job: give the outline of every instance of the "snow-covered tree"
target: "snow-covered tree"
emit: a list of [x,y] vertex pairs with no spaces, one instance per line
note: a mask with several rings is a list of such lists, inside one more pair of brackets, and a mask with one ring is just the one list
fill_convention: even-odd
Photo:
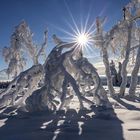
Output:
[[9,48],[7,47],[5,47],[3,48],[3,52],[2,53],[6,63],[8,63],[8,67],[6,72],[7,72],[9,78],[9,75],[13,75],[11,76],[16,77],[22,70],[23,72],[24,67],[26,64],[25,59],[23,55],[23,53],[19,39],[17,35],[16,31],[12,34],[11,39],[11,44]]
[[40,46],[35,44],[33,41],[32,37],[33,35],[29,27],[25,21],[22,21],[19,25],[15,27],[15,30],[11,37],[10,47],[4,47],[3,50],[3,56],[5,60],[8,64],[7,73],[9,75],[13,75],[11,76],[15,77],[21,73],[19,72],[22,72],[26,64],[27,57],[24,55],[28,53],[30,55],[33,62],[33,65],[35,65],[39,64],[39,58],[42,54],[46,60],[46,54],[45,50],[47,46],[48,33],[46,30],[44,33],[44,43]]
[[138,27],[136,25],[136,21],[140,16],[138,13],[138,9],[134,9],[136,10],[132,12],[132,11],[134,8],[133,0],[132,2],[125,6],[124,11],[124,18],[123,20],[118,22],[118,24],[114,26],[110,32],[111,38],[112,36],[112,41],[111,45],[113,46],[121,52],[121,56],[123,56],[122,69],[121,74],[122,78],[122,82],[120,88],[120,96],[124,96],[125,92],[125,90],[127,83],[127,69],[128,63],[130,59],[130,56],[131,52],[137,48],[138,43],[139,43],[137,39],[136,33],[138,29]]
[[45,55],[46,57],[46,53],[45,50],[47,46],[48,33],[46,30],[44,33],[44,43],[40,46],[36,45],[33,41],[33,34],[30,29],[26,22],[24,21],[22,21],[16,28],[17,33],[18,31],[18,36],[22,47],[27,51],[31,58],[33,62],[33,65],[35,65],[39,63],[38,60],[41,55]]
[[97,33],[95,35],[93,39],[94,41],[94,45],[99,48],[101,49],[102,59],[103,57],[103,62],[105,66],[105,71],[107,78],[107,83],[110,95],[113,97],[115,96],[115,92],[113,87],[111,74],[110,71],[109,61],[108,50],[107,51],[108,47],[108,41],[107,43],[106,39],[107,41],[106,36],[108,37],[108,34],[104,34],[103,29],[103,27],[102,27],[105,20],[105,19],[102,20],[98,17],[97,16],[96,23]]
[[97,28],[97,32],[94,37],[95,46],[97,46],[102,49],[101,50],[103,57],[103,61],[105,65],[105,67],[107,79],[108,86],[110,94],[114,95],[114,90],[112,85],[112,81],[110,71],[109,65],[108,54],[107,50],[108,50],[110,46],[112,48],[114,52],[117,51],[119,51],[123,57],[122,67],[121,71],[122,81],[120,89],[120,95],[123,96],[124,96],[125,90],[127,83],[127,67],[130,57],[131,52],[135,50],[138,46],[137,46],[139,43],[136,36],[136,31],[137,33],[138,27],[136,26],[136,22],[139,17],[140,17],[139,6],[139,1],[133,1],[126,5],[123,10],[124,14],[124,17],[122,21],[120,21],[114,26],[112,28],[109,32],[105,33],[104,33],[102,28],[103,22],[101,19],[97,18],[96,21]]

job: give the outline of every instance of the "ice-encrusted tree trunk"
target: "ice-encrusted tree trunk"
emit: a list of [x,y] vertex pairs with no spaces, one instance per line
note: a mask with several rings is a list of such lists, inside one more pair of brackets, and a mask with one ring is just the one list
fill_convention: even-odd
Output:
[[[80,84],[84,82],[84,86],[81,86],[82,92],[82,94],[86,96],[86,95],[90,94],[89,95],[94,97],[95,103],[98,106],[103,106],[101,105],[108,107],[109,107],[109,102],[107,97],[107,93],[104,88],[103,89],[102,83],[96,68],[89,62],[87,58],[85,58],[81,55],[77,58],[79,59],[73,60],[73,58],[71,58],[72,68],[69,69],[72,70],[73,70],[74,66],[76,70],[78,75],[77,78],[78,83]],[[91,85],[92,87],[94,83],[94,89],[91,88]]]
[[120,96],[124,96],[127,83],[127,67],[129,60],[130,53],[131,43],[131,37],[133,24],[131,21],[128,26],[128,38],[127,36],[128,39],[127,44],[125,48],[125,57],[122,64],[121,77],[122,75],[122,82],[120,88]]
[[[134,49],[136,48],[137,49],[137,53],[134,67],[131,74],[131,81],[129,90],[129,94],[130,98],[133,98],[135,95],[137,85],[138,79],[138,75],[140,67],[140,29],[138,26],[138,29],[136,31],[136,38],[138,39],[139,45],[137,45]],[[140,1],[138,0],[134,0],[132,1],[136,8],[136,13],[135,11],[137,18],[140,17]]]
[[113,87],[111,75],[110,70],[109,59],[108,54],[108,50],[107,52],[108,46],[107,47],[106,42],[105,38],[107,38],[103,35],[103,31],[102,26],[104,25],[102,25],[104,21],[102,21],[98,18],[97,17],[96,22],[97,32],[94,38],[95,44],[96,45],[101,49],[101,50],[103,61],[105,67],[105,71],[107,79],[107,83],[109,91],[109,93],[113,98],[115,95],[115,91]]
[[140,44],[137,51],[136,61],[131,75],[131,81],[129,91],[129,96],[131,97],[135,96],[136,88],[138,80],[138,75],[140,67]]
[[110,71],[110,66],[108,58],[108,54],[107,49],[105,46],[102,46],[102,51],[103,55],[102,53],[103,57],[103,61],[105,66],[105,71],[107,78],[107,83],[110,95],[113,97],[115,96],[115,91],[113,87],[112,79]]
[[[120,88],[120,96],[124,96],[125,92],[125,90],[127,83],[127,67],[129,60],[130,52],[132,44],[131,42],[133,37],[132,36],[133,28],[134,28],[133,24],[137,21],[136,20],[140,18],[140,7],[137,6],[140,4],[140,2],[138,1],[132,0],[132,2],[127,5],[126,8],[125,13],[124,13],[126,17],[127,18],[123,20],[126,20],[127,24],[128,32],[127,40],[127,44],[125,48],[125,56],[124,60],[122,64],[122,69],[121,73],[122,77],[122,82]],[[134,13],[132,12],[133,8],[135,10]],[[137,66],[135,69],[137,73]],[[131,88],[132,90],[133,85]],[[133,76],[135,77],[134,74]]]

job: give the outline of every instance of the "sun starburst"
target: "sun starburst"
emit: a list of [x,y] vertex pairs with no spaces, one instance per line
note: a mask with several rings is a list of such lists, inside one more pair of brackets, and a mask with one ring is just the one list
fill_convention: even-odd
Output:
[[[55,25],[54,27],[60,31],[65,35],[61,38],[67,42],[72,42],[76,45],[73,46],[76,47],[76,51],[82,50],[82,52],[86,52],[86,54],[90,54],[86,57],[90,57],[91,54],[96,56],[97,55],[97,49],[95,53],[94,49],[93,45],[94,45],[93,37],[96,31],[96,19],[92,20],[90,18],[92,6],[87,13],[87,17],[84,22],[82,19],[80,23],[79,24],[79,19],[75,19],[75,18],[72,13],[66,1],[67,0],[64,0],[66,8],[70,18],[70,20],[66,19],[64,19],[65,22],[67,26],[68,26],[70,30],[58,27],[58,29]],[[100,12],[102,13],[98,14],[101,16],[103,11]]]
[[88,41],[88,36],[87,35],[82,33],[83,34],[80,34],[77,38],[77,42],[81,45],[85,45]]

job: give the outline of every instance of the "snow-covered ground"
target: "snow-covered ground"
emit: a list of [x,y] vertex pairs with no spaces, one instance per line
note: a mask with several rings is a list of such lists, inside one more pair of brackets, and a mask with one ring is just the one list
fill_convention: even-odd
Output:
[[[117,101],[109,97],[110,102],[111,102],[114,109],[103,110],[99,108],[92,107],[87,110],[79,110],[79,104],[76,96],[71,103],[70,107],[68,111],[59,111],[56,113],[41,112],[35,113],[31,113],[31,114],[19,112],[18,111],[19,115],[15,115],[16,114],[13,108],[9,108],[3,112],[0,116],[0,139],[3,140],[124,140],[122,139],[129,140],[140,140],[140,103],[136,102],[127,101],[126,99],[121,99]],[[9,114],[14,115],[10,117]]]

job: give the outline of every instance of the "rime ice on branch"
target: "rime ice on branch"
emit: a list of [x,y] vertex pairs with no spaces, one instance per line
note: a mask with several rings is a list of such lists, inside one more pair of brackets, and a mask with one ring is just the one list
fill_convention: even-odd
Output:
[[10,75],[14,76],[12,77],[14,78],[20,74],[20,72],[22,72],[26,64],[27,57],[24,55],[28,53],[33,62],[33,65],[39,64],[39,60],[38,60],[41,55],[43,55],[45,58],[46,60],[46,54],[45,50],[47,46],[48,33],[46,30],[44,33],[44,43],[41,44],[43,45],[36,45],[33,41],[32,37],[33,35],[29,27],[25,21],[22,21],[19,25],[15,27],[15,30],[11,37],[11,43],[10,47],[4,47],[3,52],[3,56],[5,60],[8,64],[7,74]]
[[[130,55],[136,51],[139,46],[139,41],[138,36],[139,28],[137,22],[139,20],[140,16],[140,1],[136,0],[132,0],[130,3],[123,8],[123,15],[124,17],[122,21],[120,21],[114,26],[112,28],[109,32],[105,33],[102,28],[103,22],[99,17],[96,19],[97,31],[93,39],[95,43],[95,46],[101,48],[102,55],[106,73],[108,86],[109,91],[112,96],[116,95],[115,94],[112,84],[110,72],[109,68],[109,64],[108,49],[110,47],[112,48],[114,53],[118,51],[123,58],[121,73],[122,80],[120,88],[120,96],[124,96],[127,83],[127,69],[128,63],[130,59]],[[138,62],[139,57],[137,54],[137,58],[136,65],[134,69],[135,69],[136,74],[132,74],[135,72],[132,73],[131,85],[133,85],[133,86],[130,86],[130,91],[132,94],[132,87],[134,92],[134,86],[136,87],[136,83],[138,82],[134,82],[134,79],[137,79],[138,71],[139,67],[139,63]],[[133,60],[134,58],[136,56],[133,56]],[[135,78],[132,77],[134,76]]]
[[[71,43],[68,44],[60,44],[58,45],[52,50],[47,59],[44,67],[45,71],[45,81],[44,86],[40,89],[34,92],[26,101],[27,107],[26,105],[27,110],[31,111],[35,111],[40,110],[49,109],[53,110],[56,109],[56,98],[60,98],[60,102],[59,109],[61,109],[65,106],[68,106],[67,102],[69,103],[68,99],[69,100],[71,100],[74,94],[77,96],[80,104],[80,108],[84,108],[83,102],[87,102],[91,106],[93,102],[87,99],[85,95],[89,93],[90,92],[94,98],[94,102],[97,106],[107,106],[109,105],[109,101],[108,101],[106,92],[102,86],[98,73],[97,73],[95,68],[89,63],[87,59],[82,56],[80,50],[79,52],[75,51],[75,44]],[[69,48],[70,50],[63,53],[62,53],[64,48]],[[92,87],[94,83],[94,89],[90,88]],[[71,89],[71,92],[69,92],[69,89]],[[84,90],[86,88],[89,90]]]
[[35,65],[33,66],[29,69],[23,72],[22,72],[13,80],[11,82],[7,89],[0,93],[0,107],[8,106],[10,105],[19,106],[23,106],[21,105],[25,104],[25,100],[31,95],[34,90],[38,89],[39,83],[43,78],[43,67],[40,63],[39,65]]

